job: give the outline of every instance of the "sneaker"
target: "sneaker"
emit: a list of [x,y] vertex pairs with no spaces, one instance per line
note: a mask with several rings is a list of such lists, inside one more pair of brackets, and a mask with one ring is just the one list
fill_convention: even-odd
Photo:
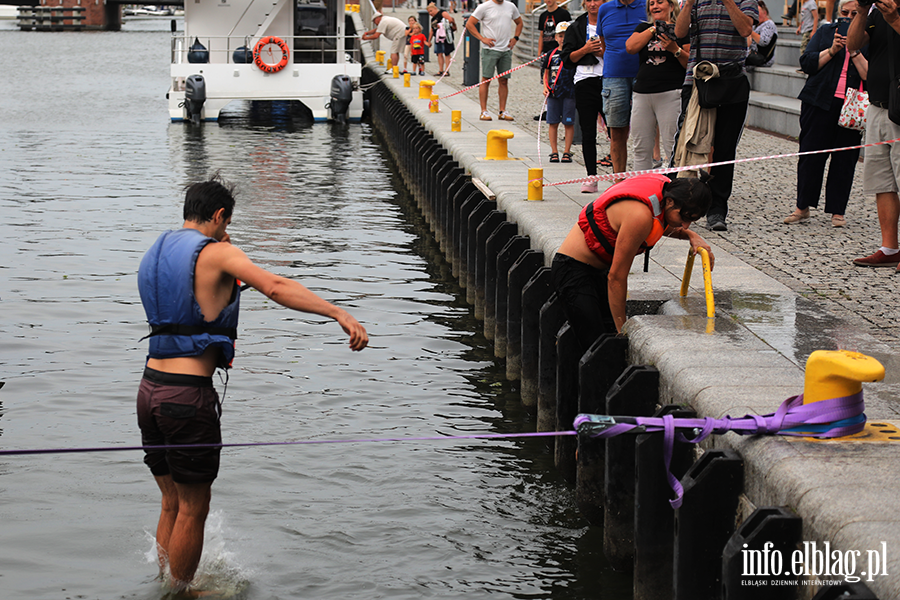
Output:
[[486,111],[482,111],[481,115],[480,115],[479,119],[483,121],[492,121],[492,118],[490,114]]
[[590,182],[586,182],[582,184],[581,189],[581,193],[598,193],[598,185],[596,181],[592,181]]
[[713,214],[707,216],[707,228],[713,231],[727,231],[727,226],[724,217],[720,216],[722,215]]
[[546,118],[547,114],[545,110],[541,115],[537,115],[533,117],[534,122],[535,121],[542,121],[546,122]]
[[783,222],[786,224],[792,224],[800,222],[806,220],[810,218],[810,212],[808,208],[807,209],[796,211],[785,218]]
[[877,267],[897,267],[900,263],[900,253],[896,253],[890,256],[885,254],[880,249],[871,255],[866,257],[854,259],[853,263],[858,266]]
[[843,215],[833,214],[831,219],[831,223],[833,227],[838,228],[846,226],[846,220]]
[[498,119],[506,121],[514,121],[514,119],[509,113],[505,111],[501,111],[499,114]]
[[656,160],[652,160],[652,168],[654,169],[658,169],[662,167],[663,163],[664,162],[660,159]]

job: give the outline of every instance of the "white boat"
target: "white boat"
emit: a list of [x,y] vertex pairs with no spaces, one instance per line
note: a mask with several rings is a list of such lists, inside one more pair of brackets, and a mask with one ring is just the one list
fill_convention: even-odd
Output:
[[224,107],[234,100],[257,101],[293,100],[304,103],[316,121],[335,120],[359,121],[363,111],[363,96],[359,86],[362,69],[352,13],[345,13],[344,1],[310,2],[306,0],[225,0],[204,3],[198,0],[184,5],[184,31],[173,31],[171,46],[171,87],[167,95],[171,120],[215,121]]

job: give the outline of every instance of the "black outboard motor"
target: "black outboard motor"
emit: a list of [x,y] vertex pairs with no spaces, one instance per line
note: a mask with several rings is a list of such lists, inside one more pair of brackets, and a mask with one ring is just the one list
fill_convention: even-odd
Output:
[[198,124],[200,123],[201,110],[206,99],[206,94],[205,81],[202,75],[195,74],[188,77],[185,83],[185,97],[184,106],[188,117],[193,123]]
[[189,49],[187,58],[189,63],[209,63],[209,51],[203,44],[199,42],[199,39],[195,37],[195,40]]
[[352,83],[349,75],[336,75],[332,80],[331,84],[330,105],[332,118],[340,122],[346,123],[350,104],[352,100]]

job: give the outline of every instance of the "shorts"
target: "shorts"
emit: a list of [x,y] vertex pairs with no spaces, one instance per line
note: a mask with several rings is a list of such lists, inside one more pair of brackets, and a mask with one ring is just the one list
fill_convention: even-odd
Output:
[[414,54],[411,56],[411,60],[412,64],[418,65],[420,64],[424,64],[424,54]]
[[[180,445],[187,444],[221,444],[220,415],[221,411],[218,394],[213,386],[211,377],[205,377],[164,373],[147,367],[141,381],[137,398],[137,416],[144,446]],[[213,448],[145,450],[144,460],[154,476],[172,475],[173,482],[187,484],[213,482],[218,474],[221,448]]]
[[455,48],[453,42],[434,42],[434,52],[437,56],[439,54],[448,55],[448,56],[452,54]]
[[401,54],[403,49],[406,44],[406,35],[400,35],[396,40],[392,40],[392,43],[390,51],[391,54]]
[[[512,50],[498,51],[487,49],[482,49],[481,53],[482,73],[482,79],[489,79],[495,75],[495,68],[497,74],[504,73],[510,70],[512,65]],[[502,78],[508,79],[511,75],[507,72]]]
[[601,335],[607,333],[616,334],[616,327],[609,307],[608,290],[608,269],[599,269],[558,252],[554,257],[551,268],[551,278],[556,293],[562,304],[564,313],[578,340],[581,354],[587,351]]
[[[898,178],[900,178],[900,143],[875,146],[866,148],[864,162],[863,192],[868,195],[883,193],[898,192]],[[870,104],[866,114],[866,122],[865,143],[870,144],[900,138],[900,127],[888,119],[888,110]]]
[[407,61],[410,60],[411,56],[411,46],[407,44],[404,48],[404,57]]
[[632,98],[633,78],[625,77],[604,77],[602,94],[603,102],[603,112],[607,126],[613,128],[624,128],[630,126]]
[[573,126],[575,122],[576,108],[575,97],[562,99],[551,97],[547,97],[547,124],[557,124],[561,123],[565,126]]

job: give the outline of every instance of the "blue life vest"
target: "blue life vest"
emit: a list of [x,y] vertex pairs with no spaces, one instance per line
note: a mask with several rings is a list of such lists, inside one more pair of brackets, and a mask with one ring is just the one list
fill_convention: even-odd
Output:
[[217,346],[222,354],[219,366],[229,368],[234,357],[234,341],[237,337],[240,289],[236,283],[229,303],[213,322],[206,322],[194,295],[194,271],[200,251],[208,244],[217,242],[194,229],[186,228],[163,233],[143,257],[138,274],[138,285],[141,298],[151,330],[148,357],[160,359],[202,355],[209,346]]

